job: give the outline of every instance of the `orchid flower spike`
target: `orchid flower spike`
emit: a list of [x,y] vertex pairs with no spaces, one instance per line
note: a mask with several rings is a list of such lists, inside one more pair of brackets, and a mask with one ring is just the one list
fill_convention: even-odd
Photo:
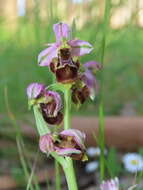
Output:
[[65,83],[70,83],[76,80],[78,76],[79,62],[78,60],[74,61],[73,58],[75,57],[82,56],[82,55],[90,53],[92,49],[92,45],[87,42],[76,39],[69,40],[69,37],[70,29],[68,25],[64,23],[56,23],[58,24],[54,24],[53,28],[56,38],[56,42],[51,44],[48,44],[49,47],[41,52],[38,57],[38,62],[40,66],[48,66],[50,69],[55,75],[58,82]]
[[87,158],[85,154],[85,147],[84,143],[85,139],[85,134],[82,132],[78,130],[74,129],[69,129],[63,131],[58,134],[46,134],[40,137],[39,146],[41,151],[44,153],[56,152],[59,156],[67,157],[71,157],[76,160],[80,160],[85,161]]
[[60,96],[57,92],[51,91],[46,91],[45,87],[43,84],[37,83],[31,83],[27,88],[27,94],[30,106],[38,105],[41,112],[45,121],[49,124],[54,125],[58,125],[62,122],[63,118],[63,114],[60,111],[62,107],[61,97]]

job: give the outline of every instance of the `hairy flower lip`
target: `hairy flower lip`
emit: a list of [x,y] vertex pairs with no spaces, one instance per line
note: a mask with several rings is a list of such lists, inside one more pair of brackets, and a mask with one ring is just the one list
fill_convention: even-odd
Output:
[[47,116],[43,110],[42,109],[42,114],[44,119],[48,124],[53,125],[60,125],[62,123],[63,119],[63,114],[60,112],[59,111],[55,117],[51,116]]
[[45,98],[43,102],[41,103],[40,104],[40,109],[44,119],[48,124],[53,125],[60,125],[62,123],[63,119],[63,115],[60,111],[62,107],[61,101],[61,97],[60,96],[57,92],[51,91],[47,91],[45,94]]
[[89,88],[88,90],[87,86],[83,86],[82,88],[73,88],[72,91],[72,101],[76,104],[80,104],[78,103],[83,104],[89,96]]
[[77,80],[78,76],[78,71],[76,67],[74,66],[73,66],[66,64],[66,65],[61,67],[56,70],[56,78],[58,82],[63,83],[71,83]]

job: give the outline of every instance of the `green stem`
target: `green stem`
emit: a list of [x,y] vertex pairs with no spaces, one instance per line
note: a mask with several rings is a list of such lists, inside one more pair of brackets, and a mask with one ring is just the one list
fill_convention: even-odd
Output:
[[[66,157],[66,164],[63,169],[64,169],[65,174],[68,186],[68,189],[71,190],[78,190],[75,174],[74,170],[73,163],[72,159],[70,157]],[[65,112],[64,117],[64,129],[66,130],[70,128],[70,112],[71,104],[70,106],[71,100],[71,96],[70,91],[71,85],[65,85],[65,89],[64,94],[65,104],[64,108]]]
[[61,190],[61,183],[60,180],[61,182],[60,173],[60,165],[58,161],[56,159],[55,162],[55,185],[56,189],[55,187],[56,190]]
[[71,158],[69,157],[66,158],[67,163],[67,167],[64,168],[64,170],[68,186],[68,189],[71,190],[78,190],[77,184],[76,180],[75,173],[73,165],[73,162]]
[[107,39],[108,25],[109,18],[110,6],[110,0],[106,0],[105,3],[104,19],[103,24],[103,36],[102,40],[101,57],[101,63],[102,67],[101,74],[101,82],[100,95],[99,112],[99,144],[101,152],[100,157],[100,180],[102,181],[104,178],[105,168],[104,151],[104,130],[105,126],[104,119],[104,67],[103,69],[104,64],[104,60],[106,44]]
[[64,95],[65,101],[65,106],[64,111],[65,109],[64,116],[64,128],[65,130],[70,128],[70,109],[71,105],[70,107],[71,98],[70,89],[68,85],[67,87],[65,87]]

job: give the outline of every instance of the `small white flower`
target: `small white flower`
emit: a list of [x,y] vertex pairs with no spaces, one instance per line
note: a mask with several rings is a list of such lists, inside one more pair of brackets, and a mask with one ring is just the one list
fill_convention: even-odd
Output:
[[119,190],[119,181],[117,177],[116,178],[109,180],[105,181],[104,180],[100,186],[100,189],[103,190]]
[[[101,151],[100,152],[100,148],[98,147],[94,148],[96,147],[89,147],[87,150],[87,154],[90,158],[91,157],[99,156]],[[105,156],[107,154],[107,150],[105,148],[104,152]]]
[[99,164],[98,163],[97,161],[94,161],[87,163],[85,167],[86,172],[89,173],[93,172],[97,169]]
[[125,168],[128,172],[134,173],[140,171],[142,171],[143,169],[143,159],[139,154],[135,153],[129,153],[123,156],[123,161]]

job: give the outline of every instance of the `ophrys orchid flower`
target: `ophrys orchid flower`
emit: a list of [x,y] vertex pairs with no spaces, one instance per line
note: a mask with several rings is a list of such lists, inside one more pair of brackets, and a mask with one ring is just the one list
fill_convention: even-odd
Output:
[[63,114],[60,111],[62,107],[62,104],[60,95],[56,92],[52,91],[48,91],[46,90],[44,85],[39,83],[33,83],[29,85],[27,89],[27,93],[28,97],[29,105],[32,106],[36,105],[40,107],[39,108],[42,114],[45,121],[49,124],[54,125],[58,125],[62,122],[63,118]]
[[84,143],[85,139],[85,134],[82,132],[78,130],[74,129],[70,129],[62,131],[58,134],[50,133],[44,135],[40,137],[40,143],[39,141],[40,150],[45,153],[55,152],[60,156],[67,157],[65,156],[71,157],[76,160],[83,160],[83,162],[86,158],[85,151],[85,147]]

